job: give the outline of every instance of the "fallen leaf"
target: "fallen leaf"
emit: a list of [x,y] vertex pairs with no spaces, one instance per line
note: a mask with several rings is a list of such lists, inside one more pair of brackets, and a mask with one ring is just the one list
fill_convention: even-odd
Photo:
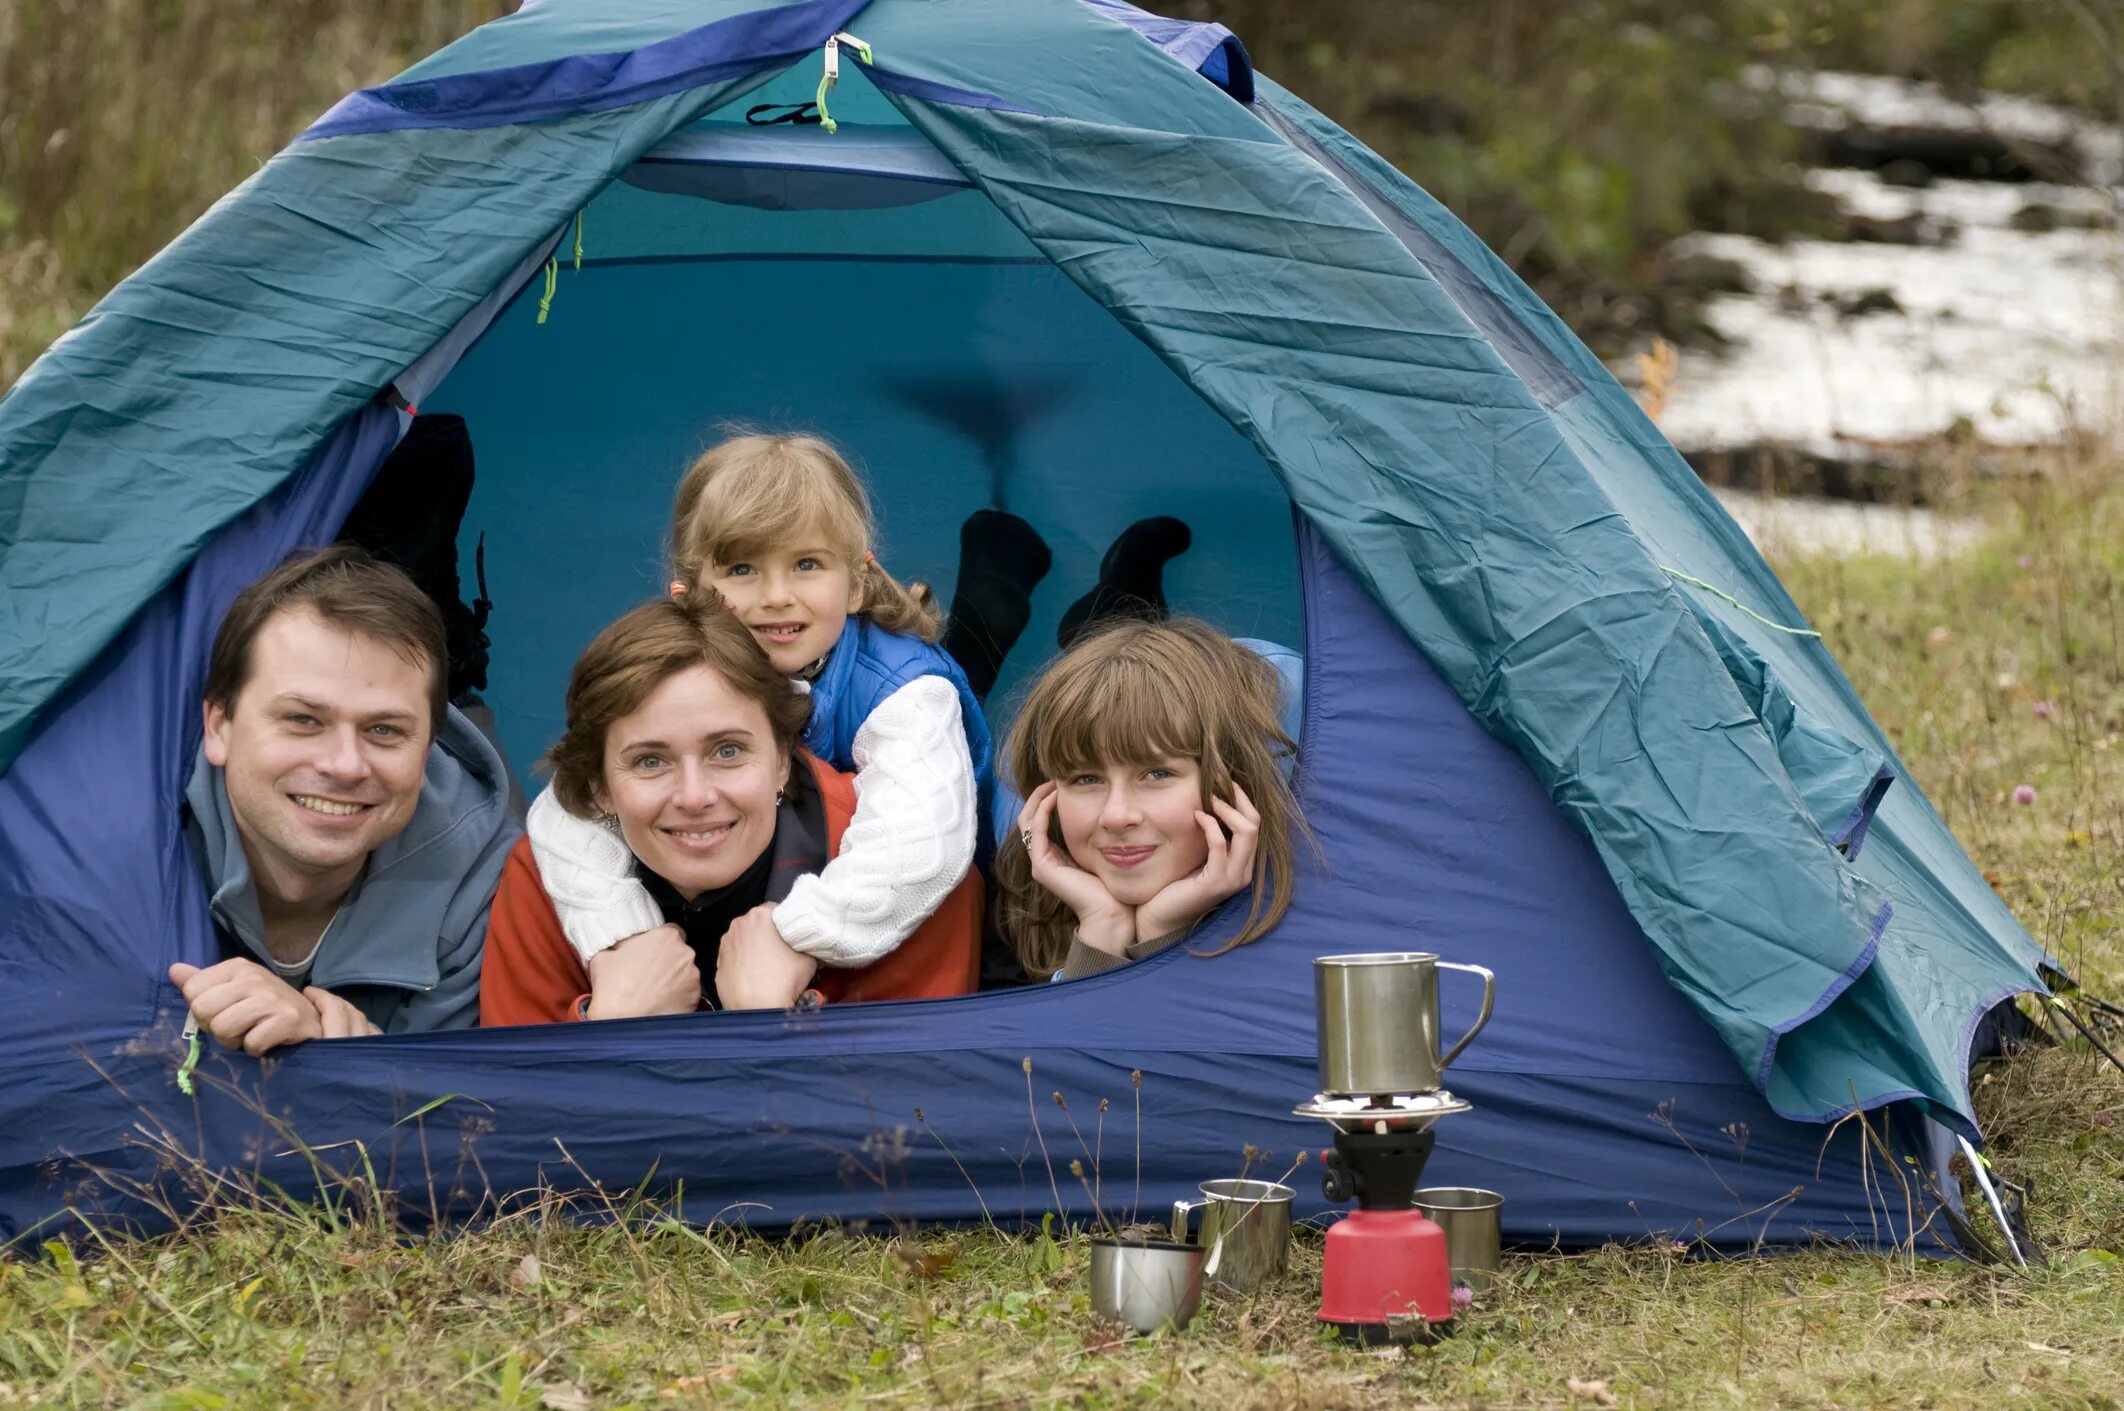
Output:
[[1613,1407],[1619,1404],[1617,1396],[1611,1391],[1606,1381],[1601,1379],[1583,1380],[1575,1377],[1567,1378],[1566,1388],[1574,1400],[1589,1400],[1600,1406]]
[[906,1265],[913,1276],[919,1279],[933,1278],[951,1268],[956,1259],[956,1251],[921,1253],[902,1249],[894,1251]]
[[1101,1322],[1094,1331],[1086,1336],[1083,1345],[1084,1352],[1094,1355],[1104,1355],[1120,1350],[1127,1343],[1127,1327],[1121,1324]]
[[509,1276],[510,1285],[519,1290],[525,1290],[538,1286],[542,1279],[542,1265],[536,1254],[525,1254]]
[[540,1398],[543,1405],[551,1411],[589,1411],[594,1403],[586,1391],[580,1387],[569,1383],[540,1387]]
[[670,1385],[659,1391],[659,1399],[675,1399],[688,1392],[736,1376],[740,1370],[735,1364],[727,1364],[709,1373],[684,1375],[679,1377]]

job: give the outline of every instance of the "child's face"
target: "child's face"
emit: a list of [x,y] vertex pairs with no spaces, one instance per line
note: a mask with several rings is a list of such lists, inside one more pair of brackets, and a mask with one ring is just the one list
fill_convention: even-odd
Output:
[[823,657],[838,641],[849,615],[860,607],[861,593],[855,562],[820,536],[810,536],[791,547],[778,546],[741,561],[710,565],[710,584],[744,625],[751,629],[777,670],[793,676]]
[[1108,762],[1058,778],[1056,813],[1064,845],[1077,865],[1100,880],[1119,904],[1133,907],[1143,905],[1169,884],[1202,868],[1208,856],[1208,841],[1196,816],[1203,806],[1201,771],[1196,760],[1176,755],[1143,766]]

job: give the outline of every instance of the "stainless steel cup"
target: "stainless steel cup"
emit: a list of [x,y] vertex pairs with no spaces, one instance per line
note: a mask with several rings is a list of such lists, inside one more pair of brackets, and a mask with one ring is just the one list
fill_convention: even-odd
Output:
[[[1388,952],[1317,957],[1314,962],[1319,1073],[1322,1093],[1335,1097],[1428,1093],[1443,1088],[1443,1071],[1489,1021],[1494,1001],[1495,975],[1484,967],[1444,962],[1430,952]],[[1479,975],[1484,987],[1480,1012],[1473,1026],[1441,1054],[1437,972],[1442,968]]]
[[1496,1280],[1501,1268],[1500,1239],[1500,1212],[1503,1196],[1489,1190],[1459,1187],[1419,1188],[1414,1194],[1414,1207],[1444,1229],[1453,1284],[1465,1284],[1478,1294]]
[[1090,1267],[1092,1305],[1099,1315],[1147,1333],[1166,1325],[1183,1329],[1200,1307],[1205,1250],[1199,1245],[1150,1241],[1141,1242],[1101,1239],[1092,1241]]
[[1176,1241],[1188,1241],[1191,1216],[1201,1210],[1199,1244],[1207,1253],[1203,1274],[1209,1284],[1232,1293],[1247,1293],[1286,1271],[1290,1241],[1293,1188],[1273,1182],[1247,1179],[1228,1179],[1203,1182],[1199,1187],[1203,1200],[1174,1202],[1171,1231]]

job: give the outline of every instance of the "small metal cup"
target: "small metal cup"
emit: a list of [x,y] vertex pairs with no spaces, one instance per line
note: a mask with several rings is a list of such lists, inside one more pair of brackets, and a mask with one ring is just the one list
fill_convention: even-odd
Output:
[[1201,1246],[1178,1243],[1101,1239],[1092,1241],[1090,1267],[1092,1306],[1100,1316],[1148,1333],[1168,1324],[1177,1330],[1185,1327],[1200,1307],[1205,1250]]
[[1445,1234],[1452,1281],[1480,1293],[1497,1279],[1501,1270],[1500,1209],[1504,1198],[1498,1193],[1477,1188],[1433,1187],[1415,1191],[1414,1206],[1425,1216],[1440,1225]]
[[1172,1232],[1175,1241],[1188,1241],[1191,1214],[1201,1210],[1199,1244],[1209,1254],[1204,1276],[1211,1285],[1229,1292],[1246,1294],[1287,1269],[1294,1189],[1274,1182],[1244,1179],[1204,1181],[1198,1188],[1205,1199],[1173,1203]]

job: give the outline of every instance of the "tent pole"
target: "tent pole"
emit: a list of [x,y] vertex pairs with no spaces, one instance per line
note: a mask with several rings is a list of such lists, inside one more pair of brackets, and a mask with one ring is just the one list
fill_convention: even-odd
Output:
[[2027,1269],[2028,1263],[2005,1211],[2002,1200],[1987,1170],[1985,1160],[1966,1136],[1957,1135],[1956,1139],[1977,1183],[1985,1195],[2001,1232],[2018,1267]]

